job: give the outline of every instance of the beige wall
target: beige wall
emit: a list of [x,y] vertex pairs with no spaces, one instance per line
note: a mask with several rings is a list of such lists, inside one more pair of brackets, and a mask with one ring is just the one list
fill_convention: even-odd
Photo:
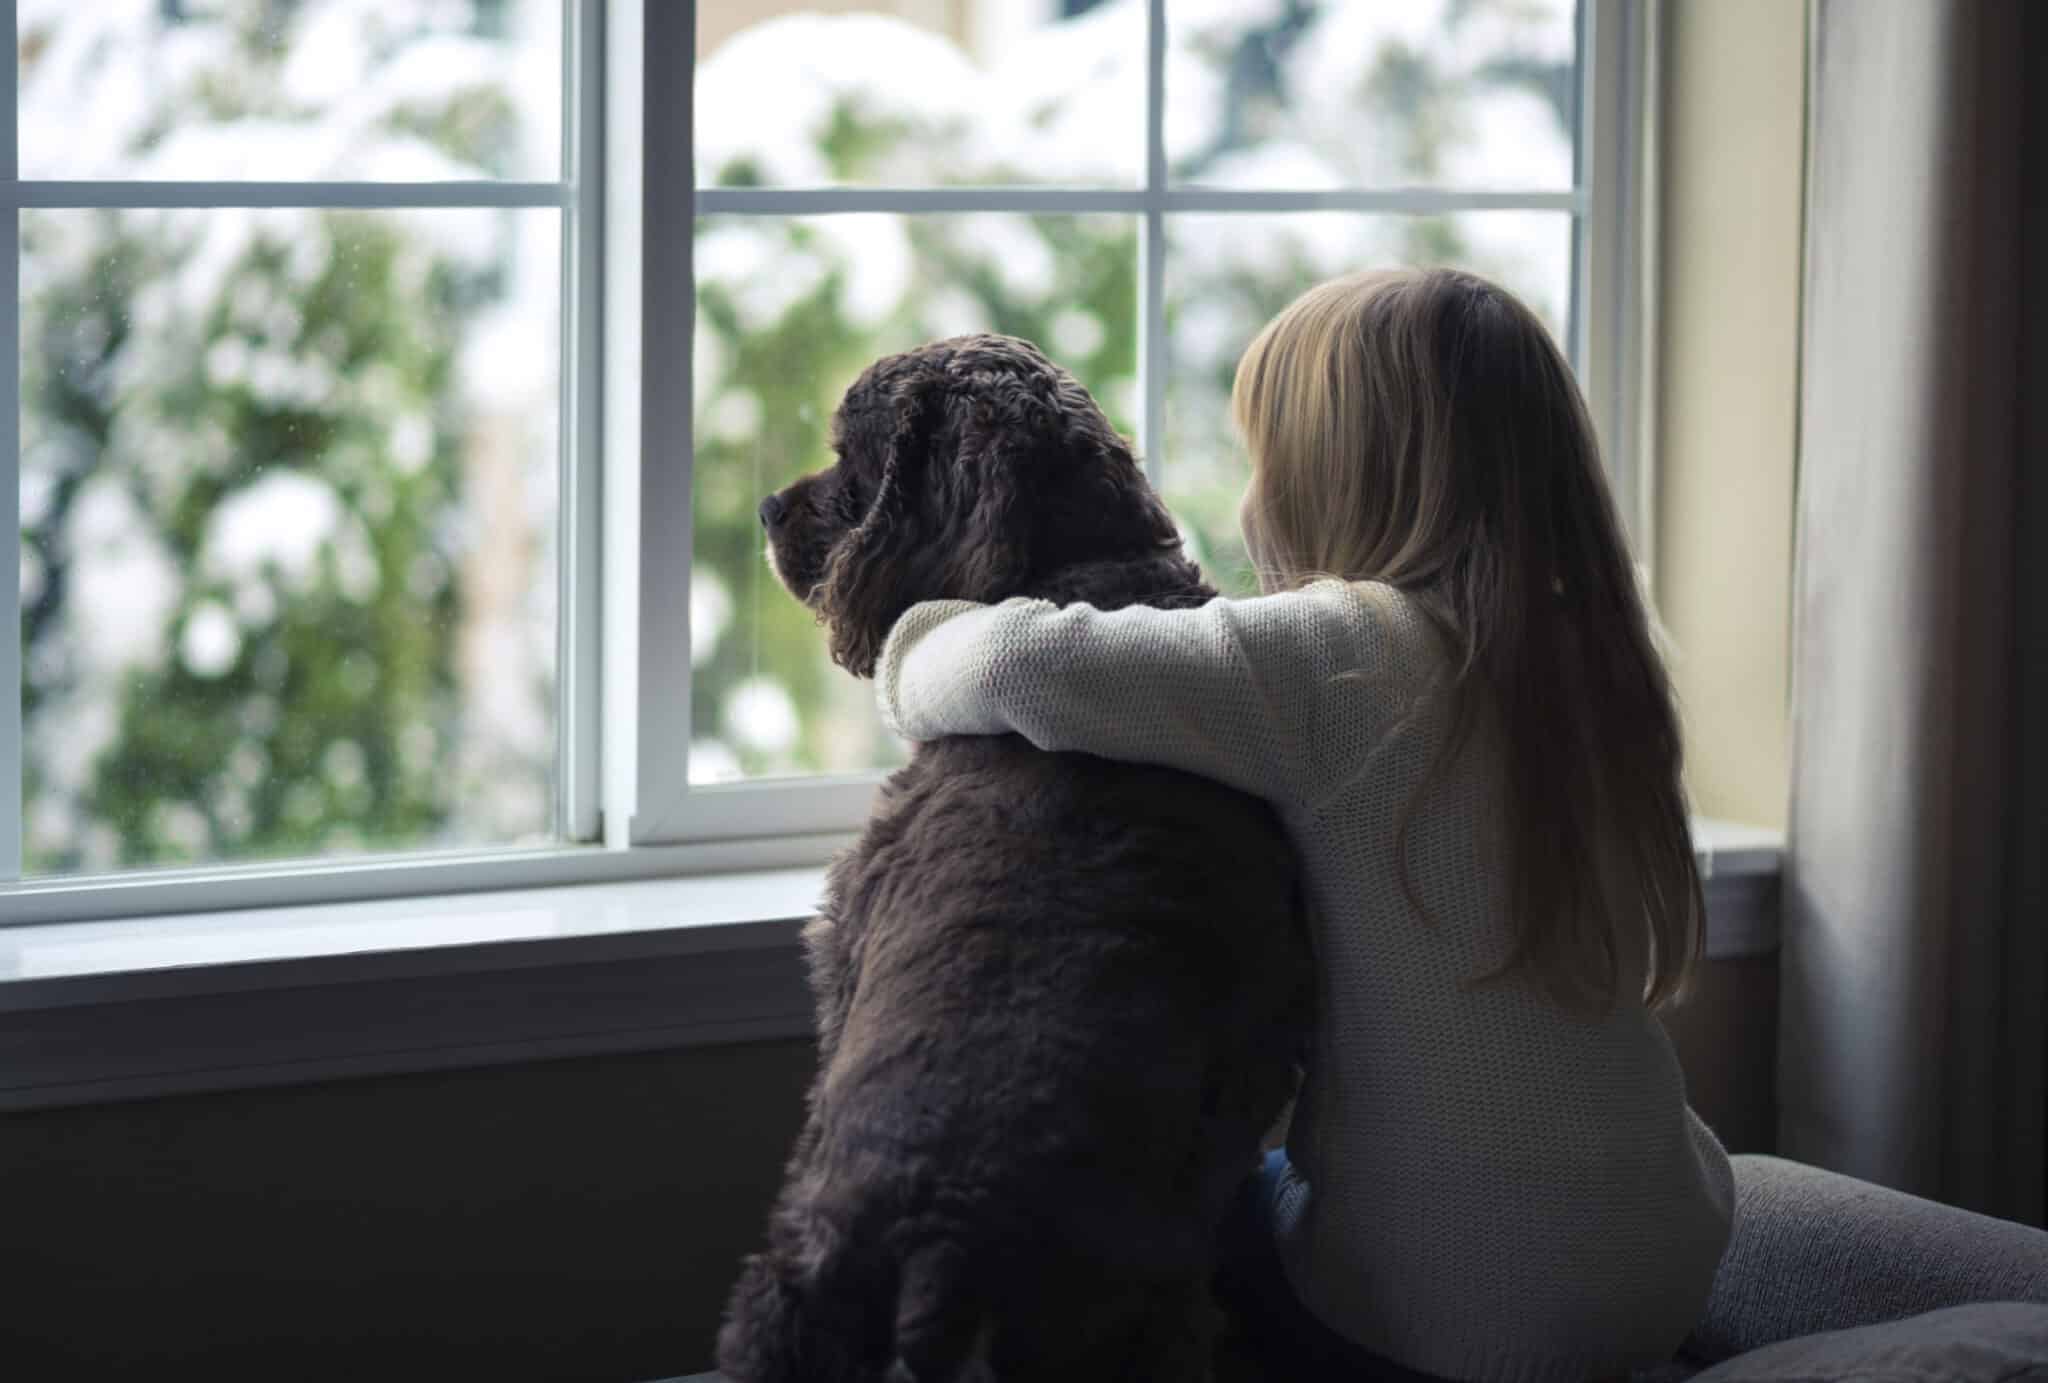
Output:
[[1787,784],[1789,601],[1798,368],[1806,7],[1797,0],[1671,0],[1667,7],[1661,161],[1656,587],[1661,614],[1678,648],[1674,671],[1685,714],[1690,785],[1696,811],[1778,828],[1784,824]]

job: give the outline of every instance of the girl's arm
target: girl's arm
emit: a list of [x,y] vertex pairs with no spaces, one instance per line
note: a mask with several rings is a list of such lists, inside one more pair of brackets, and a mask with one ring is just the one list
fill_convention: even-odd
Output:
[[886,721],[904,737],[919,741],[957,734],[1019,733],[1041,749],[1077,751],[1191,771],[1282,804],[1306,802],[1370,735],[1369,679],[1338,678],[1343,673],[1380,671],[1386,644],[1377,620],[1350,588],[1334,581],[1279,595],[1169,610],[1138,606],[1111,611],[1018,598],[992,607],[954,601],[920,603],[901,617],[887,640],[877,669],[878,697]]

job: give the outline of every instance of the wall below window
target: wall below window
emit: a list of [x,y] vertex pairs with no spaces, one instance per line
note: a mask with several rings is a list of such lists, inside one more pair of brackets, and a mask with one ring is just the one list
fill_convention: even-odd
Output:
[[1661,1016],[1684,1068],[1689,1103],[1732,1153],[1774,1153],[1776,1132],[1776,1066],[1779,965],[1776,951],[1765,954],[1704,961],[1687,998]]
[[[811,1044],[799,1039],[173,1098],[0,1116],[0,1353],[11,1377],[77,1380],[122,1377],[577,1380],[626,1383],[707,1368],[720,1310],[740,1256],[758,1244],[813,1066]],[[1768,955],[1707,962],[1693,999],[1668,1017],[1695,1105],[1733,1151],[1770,1150],[1776,961]]]
[[0,1116],[0,1352],[8,1378],[573,1379],[629,1382],[707,1368],[720,1310],[741,1254],[758,1244],[814,1061],[808,1041],[783,1041],[322,1084]]

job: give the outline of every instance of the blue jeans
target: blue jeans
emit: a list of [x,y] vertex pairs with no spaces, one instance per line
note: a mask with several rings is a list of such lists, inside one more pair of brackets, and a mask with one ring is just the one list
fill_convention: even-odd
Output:
[[1412,1370],[1375,1355],[1331,1328],[1299,1301],[1285,1275],[1274,1239],[1274,1208],[1288,1164],[1284,1151],[1269,1152],[1260,1169],[1244,1180],[1219,1232],[1218,1298],[1236,1315],[1261,1362],[1277,1376],[1331,1383],[1445,1383],[1437,1377]]

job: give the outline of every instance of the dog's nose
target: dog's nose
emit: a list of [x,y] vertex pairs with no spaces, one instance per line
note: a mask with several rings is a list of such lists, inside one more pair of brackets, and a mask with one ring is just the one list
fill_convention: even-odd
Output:
[[786,504],[779,494],[771,494],[759,504],[758,513],[764,528],[772,528],[783,516],[786,510]]

